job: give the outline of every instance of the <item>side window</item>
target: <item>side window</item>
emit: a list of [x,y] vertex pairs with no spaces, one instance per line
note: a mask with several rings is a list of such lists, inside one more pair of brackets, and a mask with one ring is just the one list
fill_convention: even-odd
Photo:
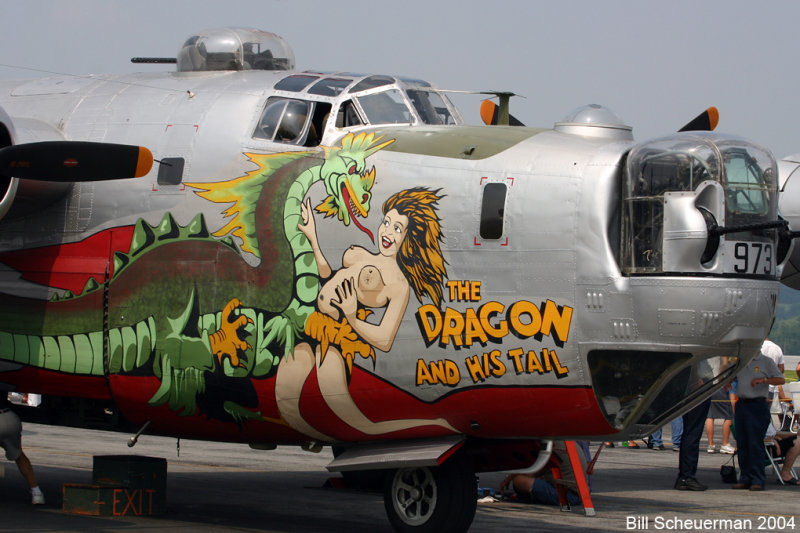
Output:
[[480,230],[480,236],[484,239],[500,239],[503,233],[505,203],[507,187],[505,183],[489,183],[484,186],[481,211]]
[[311,145],[318,145],[319,141],[314,124],[308,120],[313,110],[313,104],[307,101],[277,97],[273,97],[268,100],[261,117],[254,132],[253,137],[277,142],[295,144],[306,144],[306,140],[312,143]]
[[314,105],[314,109],[311,121],[304,145],[308,147],[319,145],[323,136],[327,122],[328,122],[331,110],[331,103],[317,102]]
[[427,124],[443,124],[448,125],[456,123],[440,95],[429,91],[408,89],[406,93],[420,116],[423,122]]
[[337,128],[344,128],[363,125],[363,122],[358,113],[353,102],[350,100],[346,100],[348,101],[342,102],[338,110],[335,124]]
[[267,103],[255,131],[253,136],[256,138],[272,140],[286,106],[287,100],[282,98],[270,98]]
[[278,126],[275,141],[293,143],[298,141],[303,132],[304,127],[308,116],[308,103],[295,100],[288,101]]
[[181,157],[166,157],[161,159],[158,169],[157,182],[158,185],[179,185],[182,181],[185,160]]

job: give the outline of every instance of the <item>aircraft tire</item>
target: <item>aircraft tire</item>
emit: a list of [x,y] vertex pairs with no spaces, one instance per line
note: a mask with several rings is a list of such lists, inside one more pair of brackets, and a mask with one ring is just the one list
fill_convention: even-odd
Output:
[[384,505],[390,522],[395,530],[400,533],[461,533],[467,531],[475,515],[477,503],[477,482],[473,471],[467,462],[455,457],[438,467],[413,467],[397,469],[388,473],[384,487]]

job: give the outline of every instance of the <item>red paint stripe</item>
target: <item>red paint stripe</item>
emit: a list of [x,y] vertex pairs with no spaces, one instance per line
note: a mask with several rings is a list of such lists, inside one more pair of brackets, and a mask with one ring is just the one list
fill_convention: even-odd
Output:
[[[408,418],[432,419],[442,417],[458,430],[466,434],[485,438],[498,437],[542,438],[615,433],[599,409],[591,389],[587,387],[532,387],[474,388],[457,392],[432,403],[424,402],[356,367],[351,380],[350,391],[357,405],[368,418],[375,422]],[[146,404],[161,384],[156,378],[114,375],[110,377],[115,400],[122,413],[135,424],[151,419],[154,431],[186,437],[225,441],[291,443],[303,440],[299,434],[284,424],[276,423],[280,418],[275,399],[274,378],[252,381],[260,401],[258,409],[269,421],[262,422],[250,421],[239,428],[236,424],[210,419],[201,411],[192,416],[181,416],[164,405],[154,408]],[[344,441],[358,441],[418,438],[451,435],[451,431],[432,425],[378,435],[368,435],[350,427],[333,414],[322,397],[313,371],[305,384],[300,409],[307,421],[320,432]],[[472,420],[480,425],[480,429],[471,429]]]
[[118,251],[125,253],[129,251],[135,226],[123,226],[102,231],[78,242],[9,252],[0,254],[0,261],[20,272],[23,279],[50,287],[69,290],[76,294],[81,293],[89,279],[93,276],[97,282],[102,283],[108,266],[109,273],[113,276],[113,255]]
[[91,376],[68,374],[40,368],[26,366],[15,371],[0,372],[0,383],[9,383],[16,386],[16,390],[46,395],[74,397],[104,400],[110,400],[111,396],[106,382],[103,376]]

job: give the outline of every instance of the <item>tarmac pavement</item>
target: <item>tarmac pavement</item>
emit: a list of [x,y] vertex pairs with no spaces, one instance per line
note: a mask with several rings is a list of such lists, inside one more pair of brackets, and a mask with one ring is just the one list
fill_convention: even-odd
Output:
[[[176,439],[143,435],[134,449],[127,446],[128,434],[24,423],[23,442],[47,498],[47,505],[33,507],[23,479],[13,464],[2,458],[6,477],[0,480],[0,531],[70,532],[77,531],[118,532],[162,531],[325,532],[391,532],[380,494],[322,487],[331,475],[323,467],[332,459],[328,447],[316,455],[291,446],[269,451],[253,451],[247,445],[181,440],[179,456]],[[602,450],[594,470],[592,498],[596,516],[585,516],[581,507],[563,513],[559,508],[508,501],[480,503],[470,532],[508,532],[510,528],[526,528],[540,532],[577,531],[800,531],[800,487],[778,486],[775,472],[768,471],[766,492],[734,491],[720,479],[719,470],[732,456],[706,453],[706,440],[702,441],[698,479],[710,487],[705,493],[673,490],[679,455],[669,449],[669,426],[664,435],[667,451],[618,447]],[[136,454],[168,459],[167,514],[160,516],[88,517],[61,512],[63,483],[91,483],[92,455]],[[479,487],[497,487],[504,476],[500,472],[479,475]],[[594,455],[597,442],[590,447]]]

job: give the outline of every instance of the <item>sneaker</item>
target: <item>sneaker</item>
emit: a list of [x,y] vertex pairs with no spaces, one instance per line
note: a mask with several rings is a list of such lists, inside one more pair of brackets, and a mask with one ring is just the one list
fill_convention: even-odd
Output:
[[699,491],[705,491],[708,487],[693,478],[678,478],[675,483],[674,487],[676,490]]
[[715,446],[709,446],[707,450],[707,453],[712,454],[716,453],[716,449]]
[[36,492],[38,493],[33,493],[31,494],[32,500],[32,504],[35,505],[43,505],[45,504],[45,500],[44,496],[42,492]]
[[672,447],[672,451],[676,452],[680,452],[680,445],[673,445]]
[[650,448],[657,451],[661,450],[665,450],[666,449],[664,445],[662,444],[660,445],[655,445]]
[[729,445],[722,445],[720,449],[720,452],[724,454],[734,454],[736,450],[733,446]]

